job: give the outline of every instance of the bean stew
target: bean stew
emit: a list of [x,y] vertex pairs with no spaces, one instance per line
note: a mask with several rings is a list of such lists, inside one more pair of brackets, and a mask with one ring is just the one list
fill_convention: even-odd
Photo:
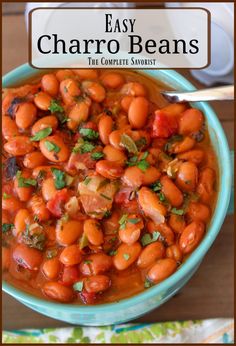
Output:
[[159,91],[165,87],[141,73],[124,70],[75,70],[50,71],[35,82],[3,90],[2,115],[3,152],[2,195],[2,264],[3,278],[12,285],[36,296],[63,303],[88,304],[98,304],[118,301],[141,292],[162,281],[174,273],[201,242],[213,213],[217,194],[217,160],[211,144],[203,112],[186,104],[168,104],[162,97]]

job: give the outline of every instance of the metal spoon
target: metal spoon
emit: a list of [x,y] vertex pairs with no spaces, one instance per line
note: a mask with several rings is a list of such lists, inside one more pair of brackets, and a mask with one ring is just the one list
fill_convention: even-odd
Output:
[[169,91],[161,91],[161,93],[170,103],[191,102],[200,101],[204,101],[233,100],[234,98],[234,87],[235,86],[231,85],[229,86],[217,87],[187,92]]

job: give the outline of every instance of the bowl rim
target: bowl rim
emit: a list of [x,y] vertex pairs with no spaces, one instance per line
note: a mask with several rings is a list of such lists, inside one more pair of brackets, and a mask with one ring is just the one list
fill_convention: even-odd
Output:
[[[56,303],[42,298],[36,297],[15,287],[3,280],[2,283],[2,289],[11,296],[23,303],[40,308],[47,308],[56,310],[59,312],[64,312],[85,313],[91,315],[98,313],[112,311],[113,314],[118,310],[138,305],[159,295],[166,291],[171,287],[175,285],[191,272],[197,264],[199,264],[213,243],[219,232],[227,212],[227,209],[229,204],[232,178],[230,160],[230,153],[226,136],[218,118],[214,111],[207,102],[196,102],[194,104],[202,109],[215,132],[220,143],[221,156],[224,163],[223,169],[219,168],[221,171],[219,185],[220,187],[214,212],[213,218],[209,227],[201,243],[175,273],[161,283],[131,297],[123,299],[117,302],[95,305],[93,306]],[[157,79],[160,75],[180,85],[189,91],[196,89],[187,79],[174,70],[141,70],[134,70],[143,74],[147,74]],[[3,77],[2,84],[10,84],[17,83],[17,79],[21,79],[25,80],[34,75],[42,74],[43,70],[33,69],[30,65],[26,63],[9,72]],[[156,72],[159,76],[155,76]]]

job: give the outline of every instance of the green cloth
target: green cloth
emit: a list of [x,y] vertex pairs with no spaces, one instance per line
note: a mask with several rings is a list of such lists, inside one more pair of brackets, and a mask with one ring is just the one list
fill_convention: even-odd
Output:
[[5,343],[23,344],[30,343],[106,343],[120,343],[118,344],[135,343],[146,344],[151,343],[198,343],[233,343],[234,333],[234,323],[233,319],[210,319],[208,320],[166,322],[149,324],[128,324],[103,327],[82,327],[78,326],[74,327],[62,328],[30,329],[25,330],[3,331],[3,337],[2,342]]

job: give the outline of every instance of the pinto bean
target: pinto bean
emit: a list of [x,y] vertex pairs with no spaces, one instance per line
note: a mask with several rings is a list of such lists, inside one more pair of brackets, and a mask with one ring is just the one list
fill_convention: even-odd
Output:
[[55,75],[56,74],[51,73],[50,74],[46,74],[42,77],[41,82],[42,87],[43,91],[47,93],[52,96],[57,96],[59,89],[59,84],[58,80]]
[[59,259],[64,265],[69,266],[75,265],[80,263],[82,259],[82,256],[81,251],[79,247],[79,245],[75,244],[71,245],[70,245],[64,248],[60,255]]
[[124,85],[121,90],[121,93],[127,95],[138,97],[139,96],[146,96],[147,93],[145,88],[141,83],[137,82],[131,82],[124,84]]
[[[20,187],[19,184],[19,180],[17,176],[14,179],[14,186],[16,193],[17,194],[19,199],[24,202],[28,201],[31,197],[34,190],[34,187],[32,186]],[[31,173],[28,171],[22,171],[21,173],[21,177],[24,178],[28,179],[31,178]]]
[[96,163],[96,172],[105,177],[105,178],[112,179],[110,180],[116,179],[122,176],[123,174],[123,169],[121,165],[116,162],[114,162],[106,160],[101,160]]
[[50,216],[50,212],[46,207],[45,201],[44,203],[43,198],[37,195],[33,195],[30,201],[29,202],[29,206],[32,210],[33,214],[37,216],[40,221],[45,221],[49,220]]
[[53,280],[58,278],[61,267],[60,261],[59,261],[58,257],[54,257],[54,258],[49,259],[44,262],[42,266],[42,271],[45,276],[50,280]]
[[116,130],[111,132],[109,136],[109,141],[111,145],[117,149],[121,149],[124,150],[124,149],[121,145],[121,137],[124,132],[124,130],[122,129],[118,130]]
[[81,93],[80,89],[77,82],[73,79],[72,78],[68,78],[63,80],[60,82],[60,87],[59,87],[63,102],[67,105],[70,105],[75,104],[75,97],[79,96]]
[[74,293],[72,289],[73,288],[67,287],[57,282],[49,281],[51,282],[46,282],[43,286],[42,290],[44,294],[48,297],[52,299],[63,303],[67,303],[71,302],[74,298]]
[[180,262],[182,261],[183,255],[178,245],[176,244],[174,244],[172,245],[168,247],[167,246],[166,253],[166,257],[174,259],[176,262]]
[[179,133],[182,134],[189,134],[194,132],[198,132],[201,128],[204,120],[202,112],[199,110],[194,108],[190,108],[186,110],[185,110],[182,115],[179,121]]
[[204,223],[199,221],[194,221],[188,225],[184,230],[181,235],[179,241],[179,245],[180,249],[183,253],[185,255],[192,252],[199,244],[204,235],[205,227]]
[[31,132],[33,136],[38,132],[46,128],[47,128],[51,127],[54,132],[57,129],[58,125],[58,121],[56,117],[57,116],[52,115],[50,116],[46,116],[41,118],[37,121],[34,124],[31,129]]
[[103,150],[103,152],[105,155],[105,159],[109,161],[116,162],[120,165],[124,165],[127,159],[127,158],[123,151],[120,150],[116,148],[111,145],[106,145]]
[[190,161],[196,164],[196,165],[201,164],[204,159],[204,155],[205,157],[204,151],[200,149],[193,149],[177,155],[177,158],[181,160],[188,161]]
[[164,245],[160,242],[155,242],[146,246],[142,251],[139,257],[137,262],[137,266],[140,268],[144,268],[148,267],[157,260],[163,258],[165,254],[165,250]]
[[8,142],[4,144],[4,150],[8,153],[13,156],[22,156],[27,154],[33,151],[34,149],[34,147],[32,143],[29,138],[30,137],[24,136],[14,136],[16,137],[9,138]]
[[83,229],[83,224],[79,221],[74,220],[70,220],[66,222],[64,222],[58,221],[57,225],[56,226],[56,238],[57,242],[61,245],[66,246],[70,245],[76,242],[78,238],[82,235]]
[[26,154],[24,158],[23,163],[26,168],[33,169],[44,164],[46,161],[45,157],[44,157],[40,151],[34,151],[34,152]]
[[49,108],[51,104],[52,98],[50,95],[44,92],[40,92],[36,94],[34,98],[34,102],[38,109],[39,108],[41,110],[47,111]]
[[93,275],[95,276],[90,276],[90,277],[85,279],[84,282],[84,286],[86,291],[90,293],[97,293],[102,292],[106,290],[110,287],[111,282],[109,277],[104,275]]
[[171,205],[175,207],[179,207],[183,202],[183,195],[182,193],[174,183],[168,176],[162,176],[160,180],[162,186],[161,189],[162,192],[170,203],[171,203]]
[[18,136],[19,136],[19,133],[18,128],[15,121],[8,116],[2,116],[2,131],[3,137],[7,140],[13,137]]
[[29,224],[33,223],[33,218],[32,216],[27,209],[20,209],[17,213],[15,217],[14,222],[15,229],[14,231],[15,235],[18,235],[26,230],[27,225],[31,225]]
[[127,113],[128,113],[130,105],[134,99],[134,96],[132,96],[126,95],[128,96],[124,96],[121,100],[121,106],[123,110]]
[[205,223],[209,221],[210,215],[211,214],[210,209],[208,206],[201,203],[193,202],[192,202],[188,205],[187,214],[188,218],[192,221],[200,221],[205,222]]
[[171,214],[168,223],[172,230],[176,233],[182,233],[182,232],[186,226],[186,223],[182,215]]
[[5,199],[3,195],[2,202],[2,209],[6,211],[13,212],[13,213],[17,211],[22,208],[22,203],[19,199],[14,196],[11,196]]
[[112,258],[109,256],[103,253],[95,253],[97,254],[92,254],[88,256],[87,256],[86,260],[81,262],[79,267],[82,274],[86,276],[93,275],[98,275],[110,270],[112,266]]
[[70,154],[69,150],[65,143],[63,142],[62,138],[57,135],[53,135],[45,138],[40,141],[40,149],[42,153],[49,161],[56,162],[63,162],[67,160]]
[[155,223],[160,224],[164,222],[165,220],[165,216],[167,212],[166,208],[160,201],[155,193],[151,190],[145,187],[143,187],[139,190],[138,195],[138,201],[140,206],[144,212],[146,216],[150,217]]
[[169,114],[173,116],[177,116],[184,112],[187,109],[187,105],[184,103],[173,103],[168,105],[163,108],[162,107],[162,111]]
[[35,122],[37,114],[37,109],[34,104],[29,102],[24,102],[26,103],[22,103],[19,105],[15,114],[15,118],[16,124],[19,128],[24,130],[28,128]]
[[24,244],[19,244],[14,248],[13,253],[13,257],[14,261],[23,267],[27,269],[34,270],[39,270],[39,268],[42,262],[43,257],[42,252],[34,248],[29,247]]
[[100,225],[98,221],[93,219],[86,219],[84,223],[84,232],[89,242],[93,245],[97,246],[101,245],[104,241],[103,233]]
[[57,80],[60,82],[66,79],[70,79],[75,77],[75,73],[72,70],[64,69],[62,70],[57,71],[55,75],[56,75]]
[[216,178],[216,176],[215,172],[212,168],[206,167],[200,174],[199,178],[199,182],[197,188],[197,193],[198,193],[200,197],[200,201],[206,204],[209,204],[214,193],[214,186]]
[[76,103],[71,109],[69,113],[69,120],[70,120],[67,124],[67,125],[69,128],[74,130],[79,125],[83,122],[84,122],[88,119],[90,106],[91,103],[88,98]]
[[116,269],[121,270],[127,269],[130,266],[137,260],[141,252],[141,245],[137,242],[130,245],[124,243],[120,245],[115,256],[113,258],[113,263],[116,268]]
[[109,144],[109,136],[112,131],[113,125],[113,121],[111,117],[106,115],[102,115],[99,121],[98,126],[99,135],[102,142],[105,145]]
[[170,258],[164,258],[166,259],[162,259],[158,260],[156,264],[149,270],[148,275],[147,275],[149,280],[155,283],[159,283],[171,275],[176,270],[177,266],[176,262],[174,259]]
[[182,153],[189,150],[193,148],[196,142],[195,141],[193,138],[186,136],[182,141],[174,143],[171,147],[171,152],[177,154]]
[[42,181],[42,194],[45,201],[48,201],[52,199],[55,195],[57,191],[57,189],[55,187],[55,183],[53,178],[48,178]]
[[185,162],[181,164],[177,173],[177,177],[175,181],[178,187],[182,190],[186,192],[195,191],[197,185],[198,179],[198,170],[196,166],[193,162]]
[[126,185],[134,187],[138,187],[142,185],[149,185],[155,182],[159,178],[161,174],[160,172],[156,167],[152,166],[148,167],[145,172],[136,166],[132,166],[134,167],[127,167],[125,171],[122,179]]
[[120,88],[125,82],[123,75],[117,72],[109,72],[105,74],[101,77],[102,83],[106,88],[115,89]]
[[96,82],[88,81],[86,81],[82,83],[82,87],[92,100],[99,103],[103,101],[104,100],[106,96],[106,92],[103,86],[100,84]]
[[126,228],[124,229],[120,229],[119,232],[119,236],[121,241],[129,245],[131,245],[138,241],[139,237],[140,239],[141,230],[137,228],[137,229]]
[[128,113],[128,118],[130,123],[132,127],[139,129],[142,129],[145,125],[147,120],[149,104],[148,100],[144,97],[141,96],[137,97],[131,102]]
[[98,71],[94,69],[75,69],[73,70],[76,75],[78,75],[81,80],[93,80],[98,78]]

